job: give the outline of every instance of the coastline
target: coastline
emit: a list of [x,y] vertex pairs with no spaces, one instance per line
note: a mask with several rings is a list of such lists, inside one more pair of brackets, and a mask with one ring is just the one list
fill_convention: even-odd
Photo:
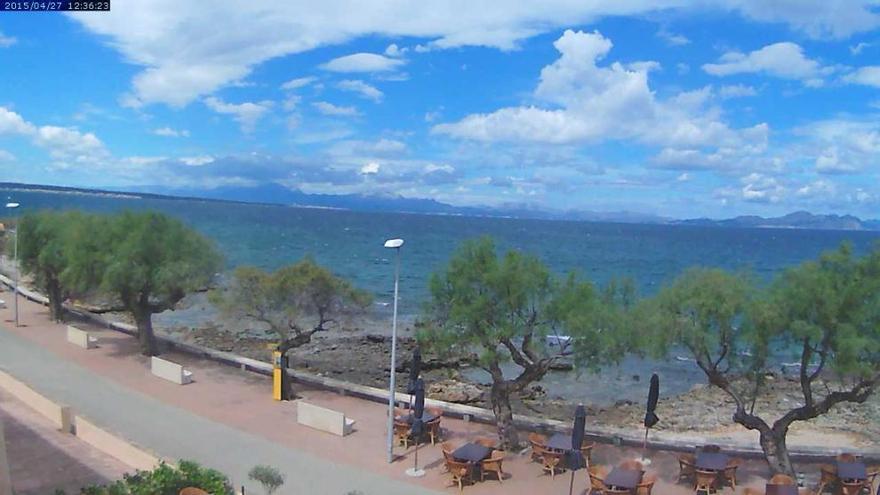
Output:
[[[291,368],[350,383],[382,388],[387,384],[389,345],[385,334],[371,331],[370,325],[358,325],[356,320],[351,327],[316,335],[312,342],[291,352]],[[754,435],[732,421],[732,403],[721,391],[705,385],[695,385],[684,393],[661,398],[658,410],[662,420],[654,429],[672,437],[700,435],[712,438],[733,438],[752,442]],[[790,434],[791,443],[819,447],[831,445],[849,445],[860,448],[880,447],[880,396],[875,394],[864,404],[842,404],[826,415],[811,421],[795,423]],[[223,331],[215,327],[189,327],[167,328],[157,325],[157,333],[195,344],[268,363],[270,352],[267,345],[271,340],[264,337]],[[641,427],[644,409],[641,401],[621,400],[609,405],[587,404],[588,423],[598,428],[636,430]],[[531,388],[525,396],[514,398],[513,406],[516,414],[568,421],[575,402],[548,393],[542,386]],[[760,398],[757,410],[772,417],[797,400],[798,384],[784,377],[774,375],[767,393]],[[425,379],[430,383],[451,383],[456,394],[458,384],[468,384],[469,380],[462,372],[467,363],[441,363],[426,355]],[[398,383],[405,383],[408,375],[406,365],[414,342],[405,325],[401,325],[398,372]],[[487,407],[486,394],[477,397],[469,396],[467,400],[452,400],[448,397],[429,397],[481,407]],[[371,325],[383,325],[382,319],[374,319]],[[116,315],[115,320],[127,320],[123,315]],[[593,377],[592,383],[602,381],[602,377]]]

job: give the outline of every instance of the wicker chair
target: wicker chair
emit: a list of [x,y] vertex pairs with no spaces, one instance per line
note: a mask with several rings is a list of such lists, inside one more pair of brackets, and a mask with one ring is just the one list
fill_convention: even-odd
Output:
[[870,486],[867,480],[850,481],[846,480],[842,480],[840,484],[841,488],[841,495],[862,495],[863,490],[870,490]]
[[393,431],[396,444],[401,445],[405,448],[408,448],[411,440],[410,437],[411,428],[408,423],[395,421]]
[[[869,490],[873,493],[874,488],[873,488],[876,481],[880,476],[880,466],[872,466],[867,469],[867,478],[869,485]],[[880,490],[880,488],[877,489]]]
[[530,456],[531,460],[541,460],[546,447],[547,438],[543,435],[535,433],[529,433],[528,438],[529,442],[531,446],[531,452]]
[[471,465],[465,462],[460,462],[453,459],[447,459],[445,463],[446,467],[452,478],[453,483],[457,485],[462,492],[464,483],[473,481],[471,477]]
[[657,475],[653,473],[644,476],[641,482],[637,485],[636,490],[636,495],[652,495],[652,491],[657,479]]
[[836,469],[833,465],[824,464],[820,466],[820,480],[816,490],[817,495],[822,494],[826,488],[835,484],[837,480]]
[[564,453],[544,449],[542,453],[542,470],[551,474],[551,478],[555,477],[556,472],[563,472],[565,469],[563,461]]
[[689,480],[694,481],[695,475],[695,456],[691,454],[681,454],[678,458],[680,472],[679,470],[678,482],[685,480]]
[[590,467],[588,471],[590,483],[590,488],[589,495],[597,494],[604,495],[607,489],[604,480],[609,472],[606,466],[595,466],[594,467]]
[[504,457],[504,451],[498,450],[494,450],[489,458],[481,461],[481,481],[485,481],[487,473],[494,473],[497,477],[499,484],[502,480],[504,473],[502,469],[502,465]]
[[474,443],[488,448],[495,449],[496,447],[496,442],[490,438],[484,437],[478,437],[472,442]]
[[739,460],[731,459],[725,468],[721,473],[723,482],[730,486],[734,492],[736,491],[737,475],[737,469],[740,465]]
[[442,429],[440,424],[441,422],[441,417],[437,416],[434,420],[425,423],[427,432],[430,438],[431,444],[435,445],[438,440],[441,440]]
[[588,465],[592,464],[592,451],[596,444],[593,442],[584,442],[580,450],[582,454]]
[[632,490],[621,488],[613,487],[609,487],[603,492],[607,495],[632,495]]
[[695,493],[704,493],[708,495],[712,494],[716,492],[717,472],[713,471],[708,471],[697,469],[695,469],[695,485],[694,487]]

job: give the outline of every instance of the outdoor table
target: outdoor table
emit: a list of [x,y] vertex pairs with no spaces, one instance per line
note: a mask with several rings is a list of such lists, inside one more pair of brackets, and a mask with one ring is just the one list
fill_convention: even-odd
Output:
[[604,481],[607,486],[631,490],[635,489],[641,480],[643,475],[643,471],[619,468],[620,467],[615,467],[606,477]]
[[473,443],[466,443],[455,450],[452,454],[453,458],[458,461],[464,461],[476,464],[490,456],[493,449],[485,446]]
[[787,485],[773,484],[767,483],[765,489],[765,495],[799,495],[799,491],[798,486],[794,485]]
[[549,449],[563,452],[567,452],[572,450],[572,436],[560,433],[555,433],[547,442],[546,447]]
[[[404,416],[399,416],[394,419],[398,420],[396,421],[405,422],[411,425],[414,420],[415,415],[411,413]],[[434,420],[438,418],[438,416],[427,412],[424,412],[421,418],[424,423],[427,423]]]
[[727,467],[729,459],[728,455],[721,453],[700,452],[696,454],[695,465],[697,469],[709,471],[722,471]]
[[843,462],[837,461],[837,477],[842,480],[867,480],[867,470],[865,464],[861,462]]

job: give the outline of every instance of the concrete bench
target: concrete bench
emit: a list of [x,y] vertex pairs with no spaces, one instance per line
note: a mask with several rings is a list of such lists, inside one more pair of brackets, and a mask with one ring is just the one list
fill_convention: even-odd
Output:
[[91,349],[97,347],[97,339],[85,331],[72,326],[67,326],[67,341],[84,349]]
[[340,436],[344,436],[350,434],[355,423],[354,420],[346,418],[343,413],[315,405],[300,401],[297,402],[297,409],[298,423],[307,426]]
[[192,381],[192,372],[185,369],[182,365],[153,356],[151,359],[151,371],[153,375],[181,385],[187,384]]

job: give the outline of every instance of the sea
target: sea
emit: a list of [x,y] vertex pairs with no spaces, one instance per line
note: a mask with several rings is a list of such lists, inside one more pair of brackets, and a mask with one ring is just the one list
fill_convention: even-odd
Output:
[[[144,198],[109,195],[0,189],[0,194],[22,204],[22,212],[44,209],[78,209],[94,212],[157,210],[178,218],[214,241],[224,257],[227,270],[244,264],[272,270],[308,256],[356,285],[375,294],[375,314],[390,316],[393,293],[394,251],[382,247],[387,238],[402,238],[400,280],[400,313],[411,318],[419,313],[428,296],[427,283],[431,273],[441,270],[463,241],[485,235],[493,237],[501,250],[514,249],[534,254],[559,275],[573,271],[601,286],[616,277],[630,277],[636,282],[640,295],[651,295],[691,265],[750,271],[764,281],[784,270],[849,241],[857,252],[864,252],[880,239],[880,232],[631,224],[369,212],[196,200]],[[667,394],[680,393],[705,380],[684,355],[660,362],[631,358],[603,372],[603,381],[570,372],[553,373],[543,384],[553,396],[574,397],[596,403],[607,403],[622,400],[641,400],[651,372],[661,373]],[[164,324],[175,324],[174,314],[163,314]],[[474,369],[470,377],[484,382],[485,376]],[[185,323],[193,316],[182,312],[179,321]]]

